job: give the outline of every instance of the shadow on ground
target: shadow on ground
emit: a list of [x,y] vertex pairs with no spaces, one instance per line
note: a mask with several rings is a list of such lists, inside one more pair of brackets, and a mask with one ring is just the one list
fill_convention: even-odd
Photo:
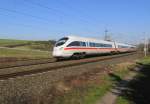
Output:
[[139,64],[140,68],[140,70],[138,70],[138,74],[139,73],[136,77],[129,81],[127,87],[124,88],[120,96],[121,96],[126,99],[130,102],[132,103],[130,104],[150,104],[150,65],[147,65]]

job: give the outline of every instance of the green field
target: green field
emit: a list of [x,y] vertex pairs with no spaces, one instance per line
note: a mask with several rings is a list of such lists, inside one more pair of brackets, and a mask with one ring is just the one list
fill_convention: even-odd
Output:
[[48,58],[52,57],[51,52],[52,51],[43,51],[29,50],[23,50],[13,49],[1,48],[0,51],[0,57],[9,57],[24,58]]
[[22,45],[25,44],[23,45],[28,44],[33,41],[22,40],[18,40],[4,39],[0,39],[0,47],[7,47],[11,46],[15,45],[13,46],[18,45]]
[[17,46],[17,48],[24,49],[32,49],[37,50],[48,51],[52,51],[54,44],[54,42],[50,41],[31,41],[33,42],[29,42],[31,43],[27,45]]
[[18,40],[4,39],[0,39],[0,47],[3,47],[1,48],[0,49],[0,57],[15,57],[19,58],[19,57],[23,58],[21,57],[26,58],[47,58],[52,57],[51,52],[52,54],[52,51],[55,41],[36,41],[22,40]]
[[27,40],[18,40],[4,39],[0,39],[0,47],[4,47],[15,48],[30,49],[43,50],[48,50],[46,51],[52,50],[53,44],[54,46],[55,41],[51,40],[47,41],[33,41],[29,40],[31,41]]

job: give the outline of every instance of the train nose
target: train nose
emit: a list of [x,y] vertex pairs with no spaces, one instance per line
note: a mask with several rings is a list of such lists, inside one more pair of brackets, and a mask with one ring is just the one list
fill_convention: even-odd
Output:
[[62,53],[63,47],[58,47],[60,48],[56,47],[53,49],[53,55],[54,57],[58,57],[62,56]]

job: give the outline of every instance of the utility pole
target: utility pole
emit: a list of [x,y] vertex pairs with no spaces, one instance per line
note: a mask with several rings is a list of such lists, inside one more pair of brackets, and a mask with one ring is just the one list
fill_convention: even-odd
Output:
[[106,38],[107,36],[108,30],[106,28],[105,33]]
[[108,30],[106,28],[105,33],[104,41],[105,40],[109,39],[108,38],[108,34],[107,36]]
[[108,30],[106,28],[105,33],[105,35],[104,40],[107,41],[112,41],[111,37],[112,36],[108,35]]
[[144,55],[146,58],[147,54],[147,40],[145,36],[144,43]]

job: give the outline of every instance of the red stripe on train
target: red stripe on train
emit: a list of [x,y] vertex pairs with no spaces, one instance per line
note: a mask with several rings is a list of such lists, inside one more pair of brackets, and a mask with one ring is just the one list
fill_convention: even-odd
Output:
[[80,50],[88,49],[95,50],[99,49],[102,50],[102,49],[105,50],[103,49],[108,50],[114,50],[116,48],[64,48],[64,50],[77,50],[75,49]]
[[95,50],[109,50],[118,51],[116,50],[121,51],[126,51],[130,49],[119,48],[115,49],[117,48],[86,48],[88,47],[84,48],[83,47],[81,48],[82,47],[75,48],[77,47],[74,47],[70,48],[64,48],[64,50],[85,50],[83,49],[88,50],[86,49]]

